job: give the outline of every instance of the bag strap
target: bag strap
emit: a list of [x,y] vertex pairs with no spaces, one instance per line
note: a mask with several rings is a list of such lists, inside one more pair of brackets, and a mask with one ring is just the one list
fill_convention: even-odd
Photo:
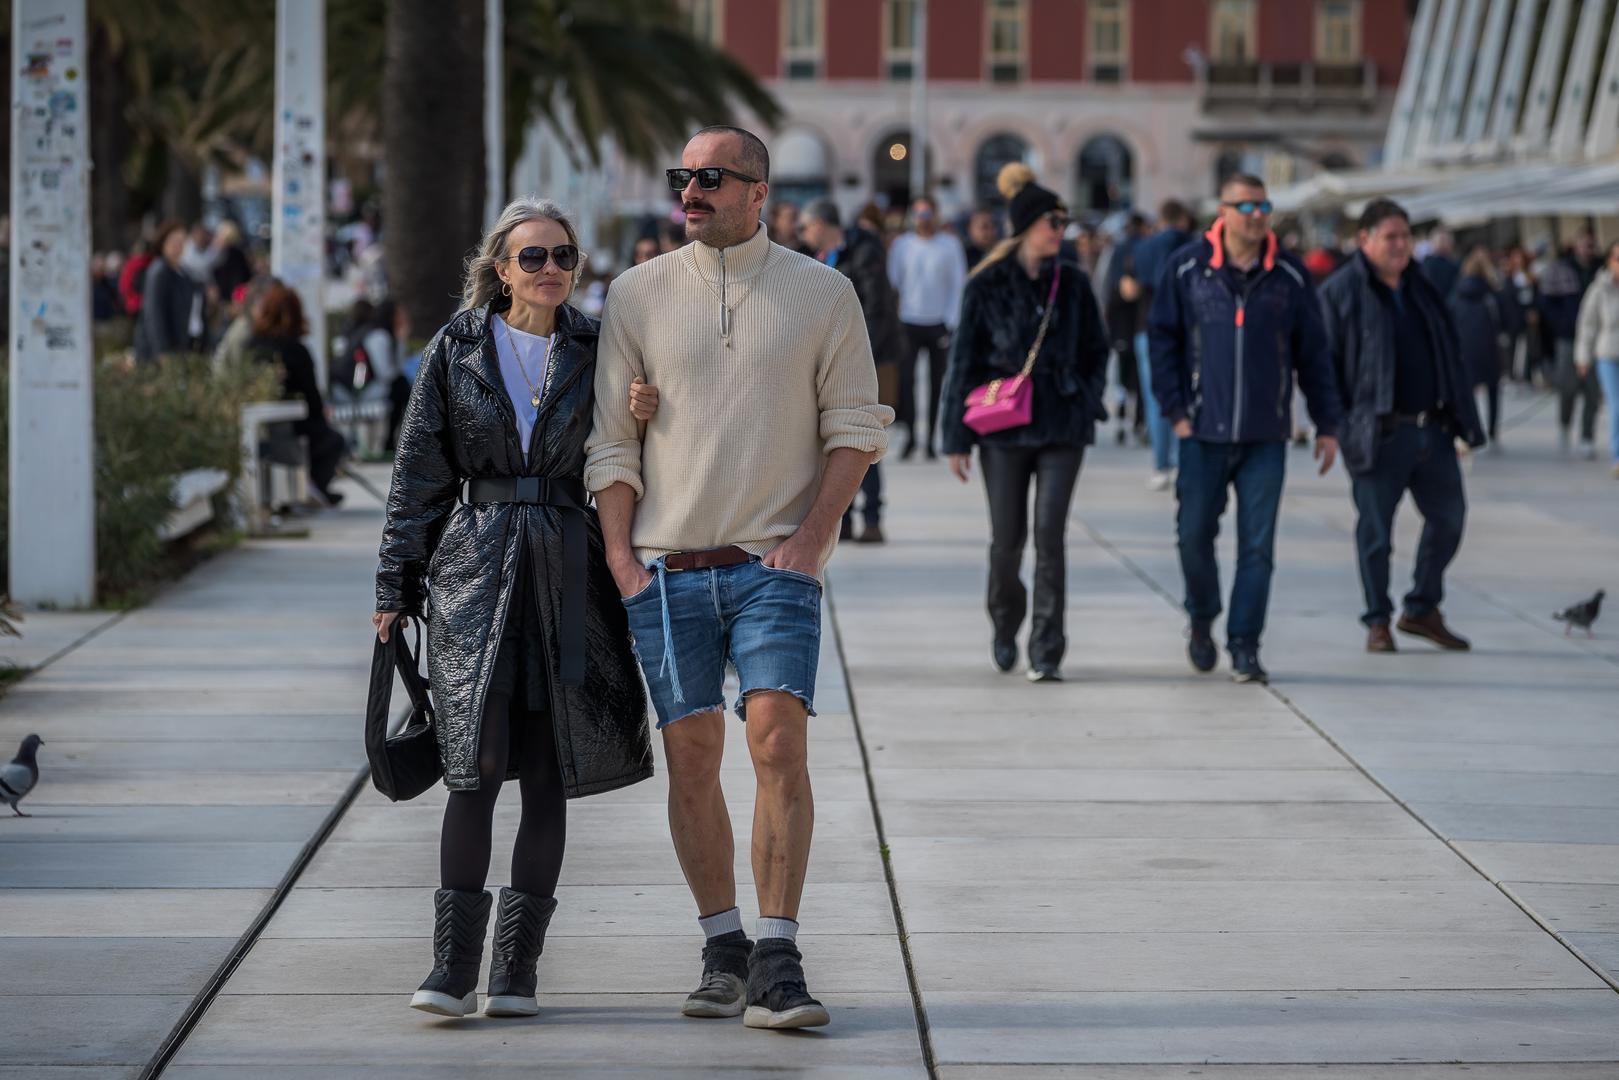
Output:
[[1047,334],[1055,304],[1060,279],[1061,265],[1060,261],[1055,264],[1053,278],[1048,295],[1046,307],[1035,340],[1028,353],[1026,361],[1018,378],[1026,378],[1030,376]]
[[416,640],[415,649],[408,645],[402,632],[397,632],[390,638],[394,643],[394,656],[396,668],[411,700],[413,709],[431,717],[433,711],[428,693],[429,685],[420,672],[420,658],[422,642],[422,633],[419,619],[413,623]]

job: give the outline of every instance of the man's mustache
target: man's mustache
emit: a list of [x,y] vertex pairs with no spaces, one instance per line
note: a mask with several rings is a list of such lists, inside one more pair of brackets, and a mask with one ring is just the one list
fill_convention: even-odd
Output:
[[700,211],[710,213],[714,212],[712,207],[708,204],[700,202],[685,202],[683,205],[683,210],[688,213],[694,211]]

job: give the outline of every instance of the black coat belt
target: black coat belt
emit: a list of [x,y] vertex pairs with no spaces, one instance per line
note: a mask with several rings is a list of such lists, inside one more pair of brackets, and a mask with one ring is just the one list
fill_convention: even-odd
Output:
[[508,503],[553,506],[570,512],[562,514],[562,560],[563,572],[559,651],[561,677],[565,686],[583,685],[585,672],[585,619],[588,548],[587,523],[584,512],[588,497],[583,481],[571,478],[503,477],[499,478],[471,478],[465,485],[463,500],[470,503]]

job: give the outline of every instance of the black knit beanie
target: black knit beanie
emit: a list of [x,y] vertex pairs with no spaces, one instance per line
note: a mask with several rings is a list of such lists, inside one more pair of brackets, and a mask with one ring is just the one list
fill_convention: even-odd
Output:
[[1045,214],[1062,206],[1061,200],[1055,193],[1031,181],[1020,189],[1012,198],[1009,208],[1009,216],[1012,236],[1017,236],[1023,233]]

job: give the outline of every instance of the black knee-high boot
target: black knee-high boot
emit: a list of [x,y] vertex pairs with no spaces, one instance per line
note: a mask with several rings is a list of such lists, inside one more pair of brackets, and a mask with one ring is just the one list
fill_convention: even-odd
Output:
[[535,997],[537,986],[537,961],[542,952],[547,928],[558,904],[554,897],[542,897],[502,887],[494,938],[491,972],[485,1013],[490,1016],[528,1016],[537,1014],[539,1010]]
[[412,999],[412,1008],[444,1016],[461,1017],[477,1011],[476,988],[492,897],[486,890],[477,892],[440,889],[435,894],[434,967]]

